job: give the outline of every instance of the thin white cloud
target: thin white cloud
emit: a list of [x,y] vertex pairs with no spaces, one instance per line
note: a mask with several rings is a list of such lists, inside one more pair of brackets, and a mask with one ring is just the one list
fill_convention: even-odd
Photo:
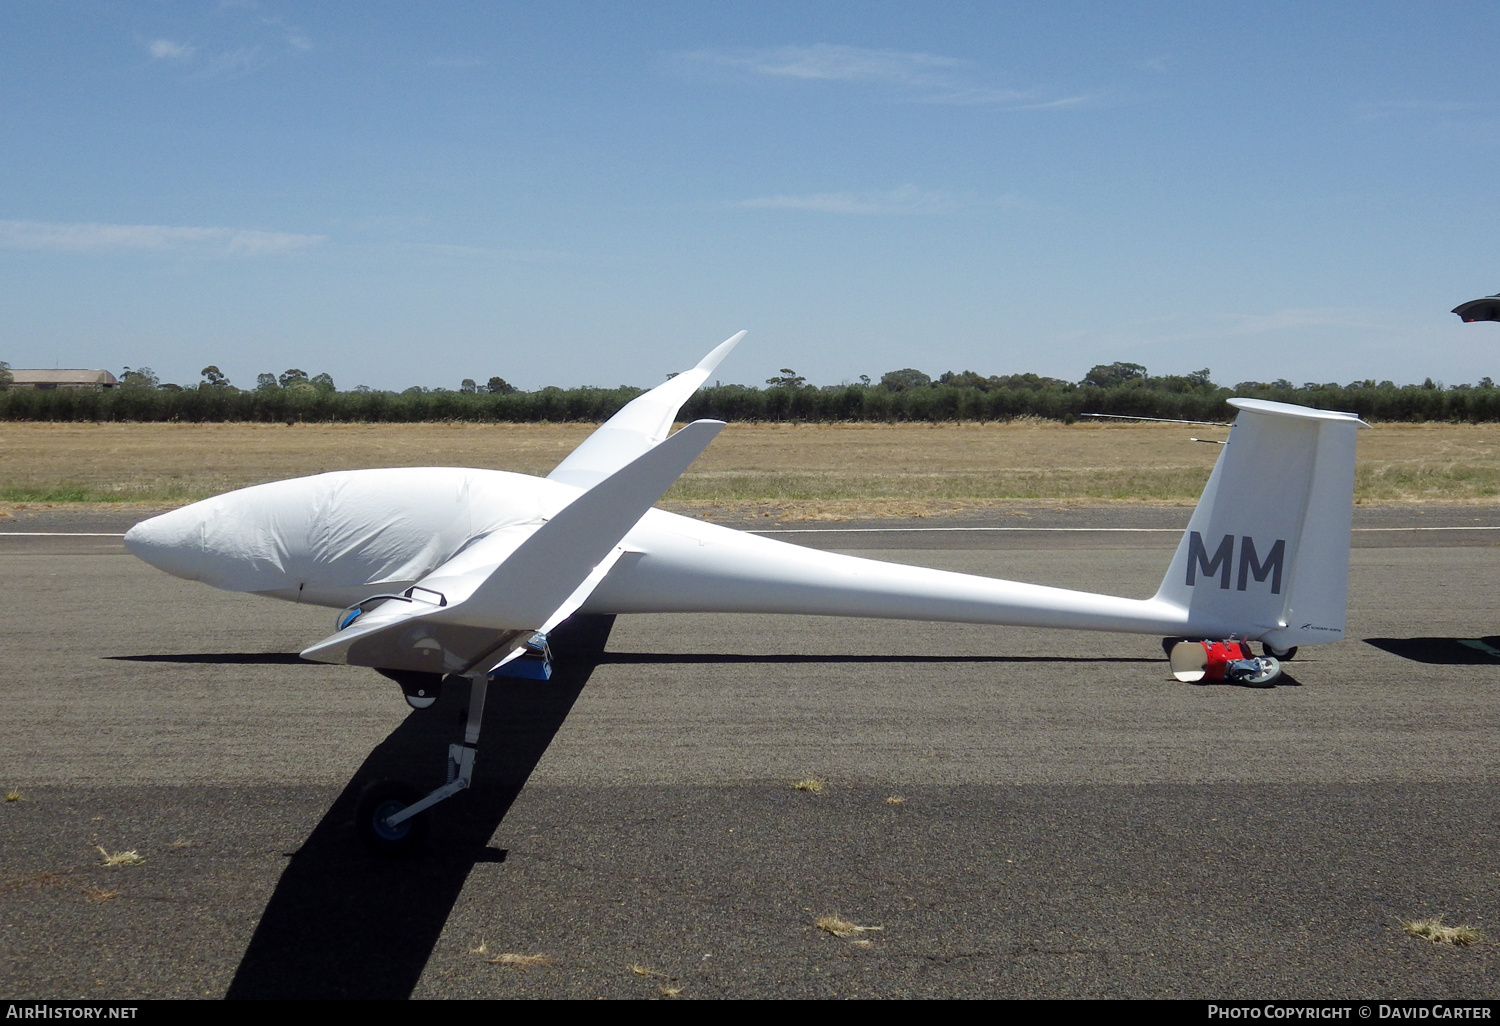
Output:
[[1260,314],[1229,315],[1229,324],[1218,334],[1232,336],[1248,336],[1306,327],[1338,327],[1374,330],[1382,327],[1379,322],[1369,317],[1368,313],[1346,308],[1291,308]]
[[869,49],[841,45],[817,44],[808,46],[786,46],[768,49],[740,51],[702,51],[685,55],[690,59],[746,69],[761,75],[814,80],[873,80],[921,85],[943,80],[939,76],[965,66],[970,62],[922,53]]
[[218,53],[206,59],[204,63],[204,72],[209,75],[229,75],[256,71],[272,63],[276,58],[269,54],[259,45],[250,45]]
[[1383,101],[1360,105],[1355,109],[1360,120],[1381,120],[1394,118],[1429,115],[1452,115],[1471,114],[1495,109],[1495,105],[1490,103],[1455,101]]
[[948,215],[964,210],[988,208],[1033,209],[1034,205],[1014,193],[994,198],[982,198],[939,190],[925,190],[911,184],[890,190],[854,192],[848,191],[799,194],[778,194],[736,201],[728,204],[731,208],[753,210],[782,210],[845,215]]
[[952,193],[923,190],[909,184],[893,190],[874,192],[836,192],[795,195],[775,195],[739,201],[731,205],[742,209],[789,210],[836,214],[943,214],[952,212],[962,204]]
[[210,255],[259,256],[307,248],[326,241],[326,236],[215,227],[104,224],[100,223],[64,223],[9,220],[0,222],[0,248],[89,254],[125,251],[145,251]]
[[1044,110],[1070,108],[1084,105],[1094,101],[1095,97],[1089,93],[1045,99],[1037,92],[994,89],[972,89],[964,88],[934,94],[926,98],[928,102],[958,105],[977,105],[1002,106],[1014,110]]
[[148,45],[148,50],[152,59],[184,59],[190,57],[194,52],[195,48],[189,45],[179,43],[166,39],[154,39]]
[[[1371,317],[1367,311],[1350,308],[1327,307],[1323,308],[1288,308],[1260,313],[1226,313],[1202,317],[1172,316],[1155,322],[1159,327],[1142,324],[1130,329],[1101,332],[1084,331],[1068,333],[1064,337],[1075,340],[1088,340],[1092,345],[1115,347],[1149,347],[1188,343],[1200,344],[1217,340],[1250,338],[1312,328],[1358,331],[1365,335],[1383,335],[1395,330],[1390,323]],[[1168,325],[1182,325],[1174,331]]]
[[176,62],[188,69],[191,78],[228,77],[256,72],[285,57],[306,53],[315,47],[308,33],[277,15],[260,15],[258,5],[251,3],[221,3],[218,8],[218,19],[206,29],[214,35],[214,40],[188,44],[164,37],[140,39],[153,60]]
[[313,45],[307,34],[297,27],[289,25],[282,16],[267,16],[261,18],[261,23],[277,31],[284,33],[286,43],[295,50],[304,51],[312,49]]
[[1055,109],[1080,105],[1092,98],[1084,95],[1056,97],[1034,88],[1022,89],[1000,88],[986,81],[981,69],[972,61],[927,53],[868,48],[831,44],[815,44],[756,49],[710,49],[679,54],[681,60],[745,71],[755,75],[811,81],[867,82],[896,88],[923,102],[994,106],[1016,109]]
[[494,260],[532,264],[554,264],[570,262],[574,259],[570,253],[558,250],[505,248],[443,243],[412,243],[404,247],[416,252],[436,257],[465,260]]

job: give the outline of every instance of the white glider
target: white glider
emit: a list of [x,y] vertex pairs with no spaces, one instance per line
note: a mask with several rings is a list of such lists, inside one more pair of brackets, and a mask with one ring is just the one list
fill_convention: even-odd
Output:
[[[1344,630],[1358,416],[1260,400],[1229,399],[1239,414],[1157,593],[1149,599],[1122,598],[857,558],[775,541],[651,508],[724,426],[720,421],[699,420],[669,435],[677,411],[745,334],[740,331],[692,368],[630,402],[543,479],[506,472],[451,468],[412,468],[335,472],[237,490],[141,522],[124,536],[129,551],[168,573],[225,589],[342,608],[336,632],[301,653],[307,659],[373,667],[397,680],[414,708],[429,706],[446,674],[469,678],[471,697],[464,744],[449,746],[449,784],[421,798],[394,786],[377,785],[360,805],[360,831],[377,848],[402,851],[418,840],[428,807],[469,785],[487,684],[493,676],[549,676],[546,634],[573,613],[749,612],[870,617],[1118,631],[1196,640],[1173,650],[1173,667],[1184,680],[1218,674],[1268,681],[1295,647],[1338,641]],[[1261,641],[1267,658],[1252,657],[1249,640]]]

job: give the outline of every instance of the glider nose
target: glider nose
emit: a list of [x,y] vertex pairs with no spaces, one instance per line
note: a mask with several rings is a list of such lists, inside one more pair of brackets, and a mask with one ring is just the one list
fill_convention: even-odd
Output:
[[191,506],[142,521],[128,530],[124,537],[124,543],[130,552],[158,569],[189,580],[199,580],[204,551],[204,521]]

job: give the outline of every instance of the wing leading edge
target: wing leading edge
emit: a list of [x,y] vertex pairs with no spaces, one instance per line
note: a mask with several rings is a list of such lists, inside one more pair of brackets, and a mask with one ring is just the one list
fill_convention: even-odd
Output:
[[748,332],[742,330],[712,350],[695,366],[631,401],[593,433],[548,475],[548,479],[587,489],[591,488],[665,439],[681,407],[705,381],[723,359]]

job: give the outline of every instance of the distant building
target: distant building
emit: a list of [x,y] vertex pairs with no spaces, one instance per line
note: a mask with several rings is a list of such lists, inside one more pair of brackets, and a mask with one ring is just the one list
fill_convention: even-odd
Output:
[[42,390],[102,388],[106,389],[117,387],[119,383],[117,378],[108,370],[68,369],[43,370],[39,369],[11,369],[12,387]]

